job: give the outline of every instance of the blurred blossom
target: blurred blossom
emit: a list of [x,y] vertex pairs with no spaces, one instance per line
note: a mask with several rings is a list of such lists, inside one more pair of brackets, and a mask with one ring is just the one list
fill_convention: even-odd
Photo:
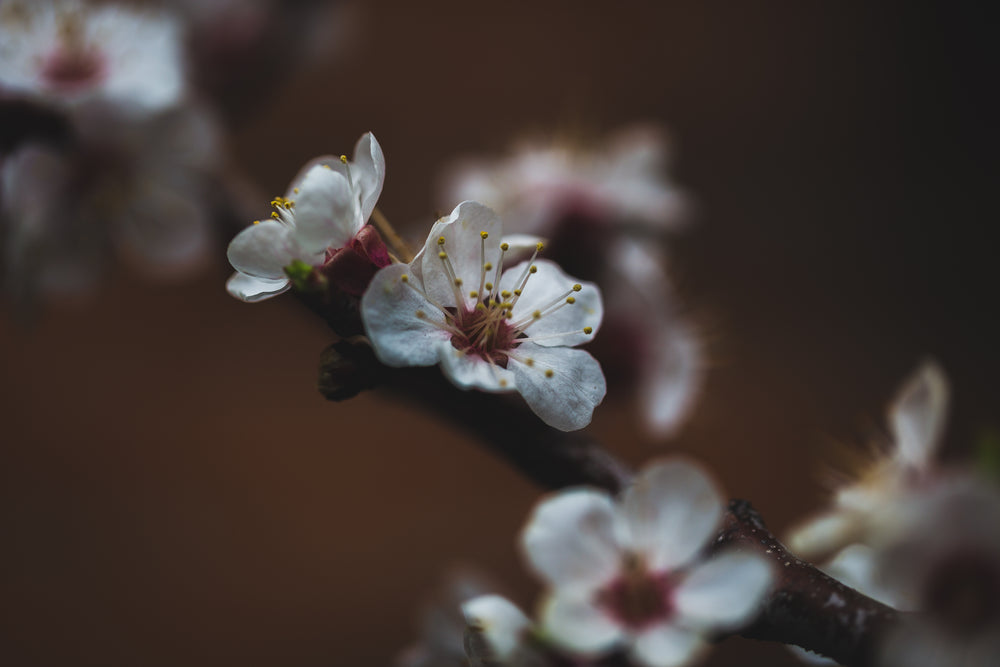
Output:
[[591,658],[625,645],[633,658],[642,664],[665,667],[690,663],[707,647],[707,639],[717,631],[735,629],[752,621],[773,579],[770,567],[760,556],[733,551],[705,559],[703,552],[717,534],[724,508],[722,496],[702,468],[683,460],[665,460],[647,465],[618,503],[600,490],[572,489],[554,494],[537,505],[522,534],[522,545],[529,564],[550,589],[540,612],[543,633],[567,650]]
[[665,137],[653,127],[637,127],[617,134],[601,145],[590,149],[570,144],[523,144],[507,158],[491,162],[470,160],[456,164],[447,173],[442,190],[444,202],[474,199],[494,207],[507,222],[508,230],[536,234],[548,239],[546,255],[572,274],[596,282],[606,294],[609,311],[605,331],[592,350],[602,362],[611,387],[631,387],[638,393],[645,425],[654,435],[669,435],[678,428],[689,411],[701,382],[701,347],[693,328],[683,317],[669,281],[661,241],[665,234],[681,227],[686,219],[684,197],[666,176],[667,150]]
[[551,261],[531,259],[509,267],[505,261],[507,253],[518,250],[504,238],[501,220],[493,211],[476,202],[463,202],[447,217],[435,222],[422,249],[410,264],[394,264],[379,271],[360,303],[366,331],[381,362],[392,367],[441,365],[443,373],[458,387],[493,392],[519,392],[533,412],[549,425],[564,431],[580,429],[590,423],[593,411],[605,396],[605,382],[599,363],[588,353],[573,347],[588,342],[601,325],[603,310],[601,295],[592,283],[577,283]]
[[986,667],[1000,664],[1000,489],[973,476],[953,476],[929,493],[917,494],[902,500],[898,511],[890,511],[892,522],[883,527],[887,539],[877,552],[877,575],[880,583],[900,597],[904,605],[922,613],[908,617],[884,642],[881,663],[882,667],[929,667],[941,665],[968,667]]
[[255,302],[282,293],[290,287],[289,269],[304,279],[331,280],[348,293],[361,295],[376,269],[389,263],[389,255],[374,229],[366,226],[381,192],[385,176],[385,161],[380,145],[371,133],[366,133],[356,143],[353,160],[328,156],[315,159],[307,164],[293,181],[285,196],[274,199],[272,219],[256,222],[239,233],[229,245],[228,257],[236,272],[227,283],[228,293],[244,301]]
[[77,109],[73,124],[78,138],[72,147],[61,149],[25,144],[3,162],[0,179],[7,289],[29,300],[37,292],[73,293],[88,290],[99,275],[104,262],[112,253],[147,275],[155,277],[177,277],[201,267],[208,258],[212,242],[210,199],[218,149],[215,127],[205,112],[190,105],[141,118],[117,116],[117,109],[99,105]]
[[934,461],[946,420],[949,394],[947,380],[939,366],[932,362],[925,362],[904,383],[889,408],[887,418],[891,438],[886,449],[853,482],[838,488],[832,500],[832,507],[794,530],[789,540],[792,550],[807,558],[837,550],[855,541],[868,543],[881,512],[896,501],[916,491],[929,489],[940,476]]
[[493,588],[490,582],[481,574],[465,569],[460,569],[449,574],[444,584],[423,606],[420,617],[419,641],[405,650],[396,661],[396,667],[465,667],[468,663],[464,642],[466,623],[461,606],[469,600],[485,594]]
[[466,636],[466,649],[471,667],[484,667],[498,665],[524,667],[549,664],[541,652],[535,650],[526,640],[528,634],[533,632],[534,624],[518,607],[502,596],[491,594],[477,597],[463,603],[462,610],[468,629]]
[[10,97],[22,96],[66,109],[97,101],[118,113],[153,113],[177,105],[186,90],[182,59],[181,29],[178,20],[164,13],[112,5],[89,5],[77,0],[28,1],[22,0],[0,0],[0,94]]

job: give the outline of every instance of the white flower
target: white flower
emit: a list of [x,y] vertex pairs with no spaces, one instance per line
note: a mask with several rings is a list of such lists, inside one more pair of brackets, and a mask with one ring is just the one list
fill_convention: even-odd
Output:
[[525,635],[532,631],[533,623],[518,607],[500,595],[489,594],[472,598],[462,604],[462,611],[470,632],[466,640],[466,650],[473,665],[512,665],[521,663],[518,653],[528,653],[524,643]]
[[602,144],[587,148],[567,143],[524,144],[509,157],[492,162],[467,162],[453,167],[443,187],[445,200],[475,199],[493,207],[505,219],[508,230],[537,234],[547,239],[548,256],[574,275],[598,283],[604,294],[609,312],[604,332],[591,351],[603,364],[614,395],[624,388],[635,394],[644,423],[650,433],[661,438],[675,433],[689,413],[703,376],[701,345],[692,326],[680,315],[657,237],[684,223],[684,197],[666,176],[667,147],[663,135],[653,127],[637,127],[618,133]]
[[469,162],[455,166],[445,180],[444,197],[446,201],[473,200],[482,201],[516,224],[518,230],[550,237],[556,225],[569,213],[583,214],[588,217],[614,223],[639,223],[661,229],[677,226],[682,221],[683,197],[664,176],[667,156],[666,143],[661,133],[652,127],[636,127],[619,133],[594,150],[586,150],[567,144],[523,144],[507,159],[495,162]]
[[284,269],[296,259],[311,266],[321,266],[338,250],[348,245],[363,228],[375,207],[385,179],[385,162],[381,148],[372,133],[365,133],[356,144],[352,161],[328,156],[315,159],[306,165],[292,183],[285,197],[278,197],[272,203],[275,209],[271,220],[260,221],[240,232],[229,245],[228,258],[236,272],[226,284],[231,295],[248,302],[260,301],[289,289],[290,283]]
[[4,162],[0,174],[0,198],[7,242],[4,246],[11,289],[29,297],[36,292],[79,292],[89,288],[99,272],[103,260],[110,250],[145,274],[159,278],[183,276],[203,266],[212,244],[209,182],[216,170],[216,127],[202,111],[185,105],[157,115],[123,119],[109,124],[106,111],[89,108],[74,116],[80,137],[71,149],[62,151],[38,146],[24,146]]
[[173,18],[161,12],[140,11],[134,8],[106,5],[91,6],[75,0],[36,1],[6,0],[0,3],[0,91],[70,108],[85,102],[98,101],[119,109],[144,113],[164,110],[178,103],[184,95],[185,83],[182,61],[180,25]]
[[530,564],[551,589],[541,611],[541,625],[554,641],[580,654],[593,656],[625,644],[636,661],[656,667],[688,664],[705,646],[704,636],[719,630],[734,629],[751,621],[771,584],[772,574],[766,561],[752,554],[729,552],[701,562],[698,556],[715,536],[723,511],[723,500],[711,481],[700,468],[681,459],[647,465],[618,503],[604,492],[582,489],[562,491],[538,504],[522,535],[522,546]]
[[932,362],[925,362],[903,384],[889,408],[887,418],[891,437],[890,448],[873,463],[856,481],[837,490],[831,509],[814,518],[793,532],[789,540],[792,550],[807,557],[837,549],[856,541],[869,544],[868,534],[879,512],[916,488],[930,484],[935,472],[934,458],[946,421],[949,394],[947,380],[939,366]]
[[599,291],[594,285],[577,283],[552,262],[533,259],[508,268],[504,257],[515,249],[509,241],[501,243],[502,223],[493,211],[475,202],[463,202],[447,217],[434,223],[425,245],[409,265],[393,264],[377,273],[361,302],[362,319],[379,360],[393,367],[441,365],[448,378],[459,387],[495,392],[519,392],[533,411],[549,425],[562,430],[580,429],[590,422],[593,409],[605,395],[605,381],[599,364],[586,352],[571,347],[587,342],[600,326],[603,310]]

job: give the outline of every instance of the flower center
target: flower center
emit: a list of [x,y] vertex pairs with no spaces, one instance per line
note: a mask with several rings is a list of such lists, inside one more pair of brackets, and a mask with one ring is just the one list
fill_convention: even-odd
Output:
[[41,76],[53,89],[64,91],[76,91],[92,86],[102,79],[107,70],[104,56],[99,50],[85,44],[83,38],[83,17],[74,12],[68,12],[60,18],[59,30],[61,45],[43,60],[41,70]]
[[598,592],[598,604],[622,624],[633,630],[641,630],[670,617],[673,612],[671,597],[673,586],[668,574],[651,572],[641,557],[635,554],[628,554],[623,562],[621,575]]

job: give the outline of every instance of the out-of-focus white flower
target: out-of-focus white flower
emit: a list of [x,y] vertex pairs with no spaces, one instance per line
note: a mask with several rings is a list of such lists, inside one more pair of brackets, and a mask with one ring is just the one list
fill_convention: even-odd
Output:
[[365,226],[381,192],[385,176],[385,161],[380,145],[371,133],[365,133],[356,144],[352,161],[328,156],[315,159],[306,165],[292,183],[286,195],[273,200],[272,219],[258,222],[240,232],[229,245],[228,258],[236,272],[227,283],[228,293],[246,302],[259,301],[284,292],[291,285],[284,269],[297,260],[313,267],[319,267],[352,242]]
[[954,475],[928,492],[900,499],[898,508],[884,513],[893,519],[881,527],[888,538],[877,551],[878,580],[903,601],[903,606],[921,612],[905,619],[883,643],[880,664],[884,667],[929,667],[943,665],[970,667],[989,667],[1000,663],[1000,489],[972,476]]
[[393,264],[377,273],[360,304],[366,331],[381,362],[393,367],[441,365],[446,376],[459,387],[495,392],[519,392],[533,411],[546,423],[561,430],[576,430],[589,424],[594,408],[605,396],[605,382],[599,363],[586,352],[572,347],[589,341],[601,324],[603,308],[599,291],[590,283],[577,283],[552,262],[534,259],[509,267],[504,257],[517,249],[503,239],[502,223],[493,211],[475,202],[463,202],[447,217],[435,222],[424,246],[409,265]]
[[466,650],[473,667],[496,665],[520,666],[525,665],[535,658],[534,662],[544,664],[541,655],[536,654],[525,642],[526,635],[532,631],[533,623],[518,607],[502,596],[491,594],[477,597],[463,603],[462,610],[468,627],[466,639]]
[[870,542],[866,534],[880,511],[915,489],[929,486],[935,473],[934,457],[940,441],[947,415],[948,387],[943,371],[934,362],[925,362],[904,383],[890,407],[887,416],[891,438],[889,449],[853,483],[839,488],[833,499],[833,507],[795,530],[789,540],[792,550],[806,557],[829,552],[856,541]]
[[508,230],[536,234],[547,238],[547,256],[574,275],[596,282],[605,294],[609,310],[604,334],[591,350],[605,368],[609,383],[635,391],[646,428],[657,437],[674,434],[689,413],[702,380],[701,346],[693,328],[681,315],[672,291],[658,237],[681,226],[686,219],[684,197],[666,176],[667,149],[663,134],[652,127],[638,127],[617,134],[602,145],[589,148],[557,143],[521,145],[508,159],[460,163],[451,169],[443,186],[444,200],[476,199],[494,207],[506,221]]
[[6,159],[0,171],[0,183],[8,290],[30,298],[36,291],[71,293],[89,289],[107,255],[114,253],[144,273],[155,277],[182,276],[202,266],[212,242],[209,184],[216,171],[217,140],[215,127],[205,113],[193,107],[182,107],[160,114],[111,123],[115,112],[91,106],[74,116],[79,135],[77,143],[66,151],[28,144]]
[[701,468],[684,460],[668,460],[648,465],[618,503],[603,492],[584,489],[564,490],[539,503],[522,534],[522,545],[530,565],[551,589],[540,614],[543,631],[557,643],[584,656],[595,656],[626,644],[631,655],[642,664],[665,667],[690,663],[705,646],[705,637],[715,631],[738,628],[752,620],[774,577],[767,562],[753,554],[729,552],[701,562],[700,555],[716,534],[724,508],[721,495]]
[[443,183],[444,197],[446,201],[478,200],[495,209],[519,231],[552,237],[556,227],[569,213],[612,224],[641,224],[660,229],[678,226],[683,220],[684,198],[664,176],[667,160],[666,143],[662,133],[651,127],[638,127],[617,134],[603,145],[589,151],[569,144],[522,144],[506,159],[495,162],[470,161],[454,166]]
[[76,0],[29,1],[21,0],[0,0],[0,93],[17,95],[71,109],[82,103],[99,102],[121,113],[145,113],[162,111],[175,105],[183,98],[186,88],[182,58],[181,30],[178,22],[163,12],[144,11],[131,7],[108,5],[88,5]]

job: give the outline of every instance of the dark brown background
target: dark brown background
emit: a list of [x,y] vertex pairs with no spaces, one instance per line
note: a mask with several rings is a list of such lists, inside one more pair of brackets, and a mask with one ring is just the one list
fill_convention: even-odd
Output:
[[[301,164],[318,153],[347,151],[363,130],[374,130],[387,154],[388,176],[380,206],[393,221],[429,220],[434,211],[433,174],[454,155],[500,151],[518,133],[585,127],[597,133],[636,121],[665,122],[675,139],[675,176],[700,202],[700,223],[674,245],[676,280],[708,336],[712,366],[698,410],[676,440],[659,446],[642,438],[625,405],[599,408],[593,430],[635,464],[663,452],[686,451],[707,462],[731,495],[751,498],[779,530],[822,503],[820,477],[834,441],[859,442],[873,434],[896,383],[926,354],[940,359],[955,385],[948,452],[961,456],[981,429],[997,425],[998,327],[995,264],[997,109],[987,101],[996,84],[994,37],[985,16],[962,6],[800,1],[770,2],[493,3],[383,0],[362,5],[353,53],[312,69],[289,74],[280,92],[261,86],[261,111],[232,137],[233,163],[271,194],[281,192]],[[32,331],[0,321],[2,456],[0,463],[0,663],[15,665],[381,665],[413,637],[416,607],[448,563],[473,562],[494,573],[529,607],[537,589],[518,564],[514,536],[540,492],[459,434],[421,414],[367,394],[347,404],[328,404],[314,391],[316,360],[330,336],[289,297],[247,306],[225,295],[222,253],[217,271],[180,287],[146,284],[119,272],[87,309],[56,304]],[[781,648],[733,640],[714,653],[709,664],[794,664]]]

